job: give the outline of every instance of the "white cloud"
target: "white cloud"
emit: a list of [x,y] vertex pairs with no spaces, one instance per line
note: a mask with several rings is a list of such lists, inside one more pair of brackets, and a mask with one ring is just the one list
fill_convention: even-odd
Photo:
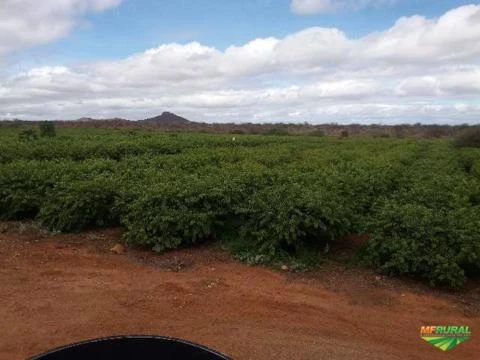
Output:
[[99,12],[119,5],[122,0],[0,0],[0,56],[25,47],[47,43],[67,35],[72,28],[77,24],[80,16],[88,12]]
[[366,7],[372,6],[389,5],[397,0],[291,0],[291,11],[300,15],[309,15],[321,13],[328,13],[343,9],[351,10],[355,10]]
[[273,38],[267,38],[265,39],[256,39],[242,46],[232,46],[226,49],[224,56],[224,61],[222,61],[221,68],[222,72],[229,74],[242,74],[261,73],[265,71],[268,71],[276,66],[275,55],[275,50],[280,40]]
[[379,85],[374,79],[348,79],[350,80],[332,81],[325,81],[307,85],[302,88],[300,92],[303,98],[309,98],[313,99],[317,98],[329,98],[333,99],[338,98],[359,99],[373,95],[379,90]]
[[477,97],[480,92],[480,66],[471,66],[467,67],[459,68],[456,67],[439,69],[438,73],[434,75],[426,76],[410,77],[401,81],[395,89],[396,94],[404,96],[460,96],[466,97],[471,96]]
[[224,51],[195,42],[184,44],[164,44],[123,59],[85,64],[78,66],[44,66],[0,79],[0,117],[38,118],[123,117],[138,119],[170,110],[200,121],[289,121],[385,122],[480,122],[480,105],[478,95],[480,91],[480,5],[470,5],[451,10],[437,19],[429,19],[419,16],[399,19],[391,28],[356,39],[350,38],[339,29],[314,27],[279,38],[265,38],[255,39],[243,45],[230,46]]
[[420,16],[406,17],[399,19],[393,27],[386,31],[368,35],[359,41],[359,46],[365,49],[366,57],[371,60],[383,60],[395,63],[412,62],[435,63],[447,61],[451,62],[474,58],[480,54],[480,5],[468,5],[449,11],[438,19],[430,19]]
[[337,66],[346,61],[350,58],[350,52],[352,49],[352,41],[348,40],[345,34],[340,30],[333,28],[324,28],[316,27],[304,30],[288,36],[277,44],[275,51],[275,56],[277,61],[287,67],[294,65],[300,65],[300,70],[320,68],[331,66]]
[[332,11],[335,7],[335,3],[334,0],[292,0],[291,6],[291,10],[295,13],[303,15],[306,15],[319,13]]

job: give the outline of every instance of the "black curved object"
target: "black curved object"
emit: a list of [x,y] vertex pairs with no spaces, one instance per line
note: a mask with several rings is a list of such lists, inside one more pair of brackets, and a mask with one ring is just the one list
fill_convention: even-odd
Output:
[[142,360],[231,360],[231,358],[202,346],[186,341],[174,338],[154,336],[117,336],[90,340],[65,346],[31,358],[31,360]]

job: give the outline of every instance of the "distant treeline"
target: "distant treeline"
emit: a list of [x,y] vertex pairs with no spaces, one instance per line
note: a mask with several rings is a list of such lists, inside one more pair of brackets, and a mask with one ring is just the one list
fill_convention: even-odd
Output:
[[[359,136],[405,138],[452,138],[467,129],[480,129],[480,125],[429,125],[418,123],[414,124],[382,125],[377,124],[369,125],[356,124],[344,125],[334,123],[314,125],[307,123],[296,124],[292,123],[244,123],[240,124],[230,123],[217,123],[213,124],[196,122],[180,123],[147,122],[118,119],[95,120],[91,118],[68,121],[52,121],[59,127],[117,128],[130,129],[162,129],[168,131],[184,131],[214,133],[249,134],[282,135],[312,135],[321,136],[325,135],[344,136]],[[7,120],[0,121],[0,126],[36,126],[43,121]]]

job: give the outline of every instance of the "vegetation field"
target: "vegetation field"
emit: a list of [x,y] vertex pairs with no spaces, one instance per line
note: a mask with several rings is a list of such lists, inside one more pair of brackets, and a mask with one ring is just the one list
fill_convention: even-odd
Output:
[[267,263],[279,258],[287,259],[300,268],[303,264],[321,261],[324,252],[347,234],[369,234],[369,242],[358,252],[359,259],[385,273],[423,277],[431,283],[457,287],[480,273],[480,148],[455,148],[450,140],[427,140],[349,137],[241,135],[175,133],[141,130],[62,128],[50,135],[39,137],[22,129],[3,127],[0,134],[0,218],[8,220],[34,218],[53,231],[72,232],[98,226],[121,225],[125,227],[124,241],[161,251],[204,241],[222,241],[241,258],[252,263]]

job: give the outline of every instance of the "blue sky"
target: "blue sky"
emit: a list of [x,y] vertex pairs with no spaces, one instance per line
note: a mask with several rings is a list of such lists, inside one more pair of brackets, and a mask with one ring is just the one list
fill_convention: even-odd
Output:
[[[126,116],[137,118],[166,110],[181,112],[204,121],[264,121],[357,122],[477,122],[479,112],[480,73],[478,45],[479,39],[480,7],[471,1],[437,0],[103,0],[65,0],[62,8],[53,0],[6,0],[0,4],[0,33],[7,35],[0,42],[0,117],[25,116],[29,117]],[[64,94],[79,94],[75,101]],[[461,32],[451,39],[451,31]],[[46,102],[52,107],[39,107]]]
[[273,36],[282,37],[309,27],[318,26],[339,28],[351,37],[359,37],[374,31],[384,30],[393,25],[399,17],[419,14],[429,17],[437,17],[452,8],[471,3],[471,1],[447,0],[400,0],[390,6],[369,6],[360,10],[302,16],[292,13],[289,0],[125,0],[120,6],[105,12],[89,14],[82,19],[85,23],[75,28],[68,37],[56,41],[50,45],[37,48],[25,54],[25,57],[36,56],[38,63],[52,62],[62,64],[92,59],[124,57],[164,43],[198,41],[203,44],[223,49],[233,44],[240,45],[256,38]]

